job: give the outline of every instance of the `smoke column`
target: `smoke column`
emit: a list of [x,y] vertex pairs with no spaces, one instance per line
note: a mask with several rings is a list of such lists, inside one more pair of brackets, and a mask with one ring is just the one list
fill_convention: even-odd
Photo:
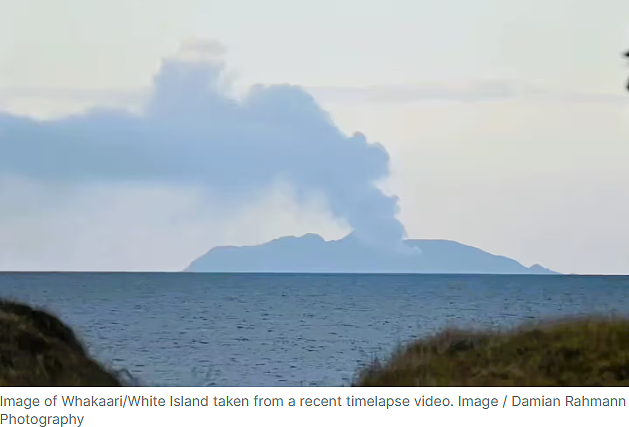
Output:
[[369,143],[362,134],[345,136],[308,93],[299,87],[287,85],[253,86],[242,99],[237,100],[227,95],[223,62],[214,60],[193,61],[178,59],[164,61],[154,80],[152,96],[141,115],[115,110],[93,110],[80,115],[52,121],[41,122],[0,113],[0,170],[38,179],[76,182],[146,180],[161,182],[188,182],[204,186],[227,196],[262,190],[274,181],[285,180],[295,188],[298,198],[315,191],[324,194],[334,215],[345,219],[362,241],[383,248],[401,247],[405,227],[395,218],[398,209],[397,198],[385,195],[375,185],[376,181],[388,175],[389,159],[386,150],[378,143]]

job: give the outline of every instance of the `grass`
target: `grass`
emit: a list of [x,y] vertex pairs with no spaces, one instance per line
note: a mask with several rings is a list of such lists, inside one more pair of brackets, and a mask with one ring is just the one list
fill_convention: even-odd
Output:
[[629,386],[629,319],[584,318],[551,322],[523,327],[503,332],[481,332],[450,329],[400,348],[390,359],[384,362],[376,361],[359,371],[354,386],[420,386],[424,387],[439,386]]
[[107,370],[89,356],[71,329],[53,315],[41,310],[35,309],[23,304],[0,299],[0,386],[119,386],[123,384],[116,374]]

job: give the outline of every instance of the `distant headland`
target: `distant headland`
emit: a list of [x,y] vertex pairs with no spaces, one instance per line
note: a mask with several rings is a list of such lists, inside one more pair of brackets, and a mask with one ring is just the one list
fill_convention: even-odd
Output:
[[307,234],[300,237],[290,236],[279,238],[260,245],[250,246],[222,246],[216,247],[192,262],[185,272],[248,272],[271,273],[415,273],[438,274],[560,274],[539,265],[527,267],[515,260],[502,256],[494,255],[477,248],[448,240],[406,240],[402,243],[408,251],[386,251],[364,244],[355,236],[351,234],[339,240],[327,241],[317,234]]

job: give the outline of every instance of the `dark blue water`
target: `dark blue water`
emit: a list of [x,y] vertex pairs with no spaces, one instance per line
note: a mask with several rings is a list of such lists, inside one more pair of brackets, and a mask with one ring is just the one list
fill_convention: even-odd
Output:
[[195,386],[297,386],[302,385],[333,386],[349,384],[359,366],[378,356],[385,356],[399,344],[433,332],[445,326],[482,327],[506,327],[532,320],[583,314],[629,314],[629,277],[429,275],[189,274],[176,274],[0,273],[0,297],[9,297],[46,307],[74,327],[94,356],[116,368],[125,368],[146,385]]

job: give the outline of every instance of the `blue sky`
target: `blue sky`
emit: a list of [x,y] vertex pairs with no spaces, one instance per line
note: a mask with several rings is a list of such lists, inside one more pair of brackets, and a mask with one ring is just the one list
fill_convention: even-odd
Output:
[[[51,120],[101,105],[142,112],[164,58],[191,61],[190,55],[210,56],[225,63],[225,85],[233,96],[241,96],[254,83],[303,85],[347,137],[359,131],[388,151],[390,175],[378,182],[385,193],[399,197],[399,218],[411,238],[450,238],[528,263],[539,263],[566,273],[629,273],[629,171],[629,98],[624,92],[628,68],[620,53],[629,47],[629,3],[611,0],[601,3],[563,0],[335,1],[302,2],[286,1],[76,1],[6,0],[0,18],[0,109],[10,114]],[[64,184],[4,165],[0,171],[0,269],[178,270],[213,245],[257,243],[286,234],[317,232],[333,239],[349,231],[347,219],[330,207],[329,193],[314,189],[305,196],[294,182],[271,182],[236,203],[199,182],[83,180]]]

